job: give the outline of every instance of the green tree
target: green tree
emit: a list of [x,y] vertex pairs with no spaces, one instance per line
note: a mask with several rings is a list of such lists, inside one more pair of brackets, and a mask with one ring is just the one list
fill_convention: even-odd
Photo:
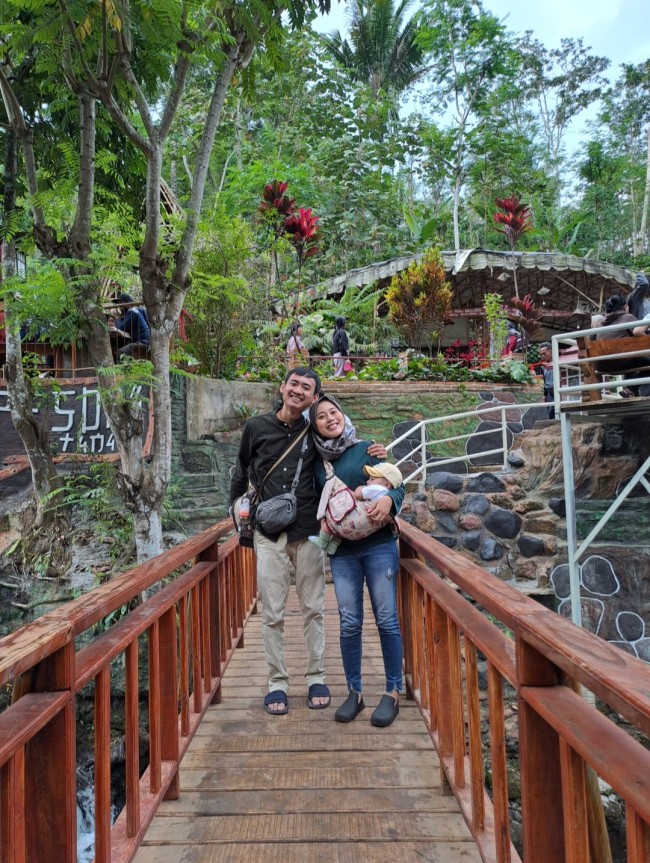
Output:
[[492,13],[485,11],[479,0],[426,0],[419,15],[420,26],[417,41],[431,62],[431,90],[428,100],[435,105],[440,113],[450,109],[453,115],[452,139],[449,153],[445,160],[452,181],[454,245],[456,250],[461,249],[460,228],[460,210],[461,194],[472,160],[473,142],[479,128],[488,122],[489,115],[486,109],[489,104],[491,94],[512,70],[512,50],[505,28]]
[[255,281],[253,236],[249,226],[240,218],[230,219],[220,215],[210,223],[201,222],[192,271],[192,289],[188,295],[186,308],[190,316],[186,329],[188,341],[184,349],[200,363],[194,371],[216,378],[233,376],[236,358],[251,340],[249,333],[249,321],[258,319],[264,313],[263,304],[266,296],[256,295],[253,286]]
[[[75,271],[74,285],[84,333],[101,380],[104,403],[121,459],[120,486],[134,519],[138,559],[143,560],[162,550],[161,508],[170,477],[171,450],[170,340],[190,285],[190,272],[212,151],[228,90],[236,71],[242,74],[258,46],[277,58],[285,32],[282,16],[286,11],[291,26],[301,26],[308,11],[329,9],[329,0],[286,4],[281,0],[224,3],[215,14],[211,5],[180,0],[170,3],[118,6],[107,0],[90,7],[81,0],[33,0],[30,16],[23,16],[21,0],[1,0],[0,19],[17,22],[5,30],[1,44],[0,89],[8,125],[21,144],[35,241],[45,256],[85,261],[85,272]],[[136,248],[139,277],[152,331],[151,356],[157,383],[153,392],[154,426],[151,459],[144,460],[141,409],[123,394],[123,371],[115,366],[102,310],[99,285],[91,257],[102,244],[102,214],[98,207],[96,169],[98,105],[102,116],[137,150],[145,167],[146,181],[139,190],[145,203],[142,233]],[[78,149],[74,218],[49,222],[43,208],[33,137],[27,112],[5,71],[7,58],[27,45],[38,45],[36,68],[49,77],[52,94],[42,93],[43,102],[61,92],[61,72],[78,105]],[[209,101],[192,156],[190,192],[182,210],[166,194],[167,206],[161,207],[162,173],[168,140],[192,69],[202,69],[212,83]]]
[[546,169],[557,178],[561,164],[562,147],[568,124],[581,112],[600,97],[606,81],[601,74],[609,65],[609,59],[589,54],[590,48],[584,46],[582,39],[561,38],[559,48],[549,49],[533,37],[532,31],[527,31],[517,46],[521,59],[521,83],[529,98],[535,102],[545,145]]
[[348,41],[338,30],[328,38],[327,45],[332,57],[351,72],[353,80],[367,85],[374,101],[382,90],[388,94],[397,102],[399,95],[421,75],[423,70],[423,52],[416,40],[416,30],[414,19],[405,20],[407,12],[414,0],[401,0],[396,7],[395,0],[354,0],[350,14],[350,35]]

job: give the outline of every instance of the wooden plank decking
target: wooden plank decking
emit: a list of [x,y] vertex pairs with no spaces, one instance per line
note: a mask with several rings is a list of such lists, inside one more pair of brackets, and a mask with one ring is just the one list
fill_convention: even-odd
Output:
[[369,605],[364,643],[364,688],[367,707],[352,724],[335,723],[334,710],[347,694],[338,645],[338,620],[333,588],[329,584],[326,602],[327,672],[334,705],[326,710],[307,709],[301,617],[293,587],[290,596],[286,625],[287,654],[292,683],[288,716],[270,717],[262,711],[265,677],[259,615],[252,618],[246,630],[246,646],[231,660],[224,682],[222,703],[208,711],[180,768],[180,800],[163,802],[136,857],[134,863],[295,863],[385,863],[414,861],[436,863],[479,863],[480,858],[453,797],[441,791],[439,762],[415,703],[402,699],[399,717],[390,729],[377,729],[370,725],[370,713],[382,694],[384,682],[380,648]]

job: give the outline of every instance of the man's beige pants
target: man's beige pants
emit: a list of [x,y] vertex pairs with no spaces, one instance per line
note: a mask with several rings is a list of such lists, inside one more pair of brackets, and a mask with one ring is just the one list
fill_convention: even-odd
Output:
[[286,667],[284,645],[284,616],[290,584],[290,561],[295,568],[296,592],[302,609],[307,661],[305,676],[307,687],[313,684],[325,682],[324,659],[324,604],[325,582],[322,551],[307,539],[288,543],[286,532],[281,534],[277,542],[273,542],[255,530],[255,548],[257,559],[257,573],[258,587],[262,601],[262,622],[265,657],[269,671],[268,687],[269,691],[281,690],[288,693],[289,677]]

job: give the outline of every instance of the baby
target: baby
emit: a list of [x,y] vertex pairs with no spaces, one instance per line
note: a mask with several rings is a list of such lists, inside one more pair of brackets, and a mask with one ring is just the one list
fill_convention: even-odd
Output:
[[[360,502],[353,508],[358,512],[365,502],[373,502],[387,494],[389,490],[398,488],[404,480],[400,471],[395,465],[383,462],[376,465],[364,465],[364,471],[369,477],[365,485],[358,486],[353,493],[355,501]],[[344,525],[342,524],[340,533],[335,533],[326,518],[322,518],[319,536],[309,536],[310,540],[330,555],[335,553],[342,539],[346,539]],[[379,529],[379,524],[373,530]],[[370,529],[368,534],[374,531]]]

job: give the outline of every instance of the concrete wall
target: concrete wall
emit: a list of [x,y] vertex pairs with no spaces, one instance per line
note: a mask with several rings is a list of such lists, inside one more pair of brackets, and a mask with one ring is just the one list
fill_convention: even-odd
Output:
[[[278,389],[277,384],[257,383],[250,383],[238,381],[215,380],[190,376],[185,379],[186,403],[186,436],[189,441],[199,440],[216,432],[233,430],[241,426],[246,416],[255,413],[263,413],[271,410],[275,402]],[[237,407],[245,408],[249,413],[238,412]]]

